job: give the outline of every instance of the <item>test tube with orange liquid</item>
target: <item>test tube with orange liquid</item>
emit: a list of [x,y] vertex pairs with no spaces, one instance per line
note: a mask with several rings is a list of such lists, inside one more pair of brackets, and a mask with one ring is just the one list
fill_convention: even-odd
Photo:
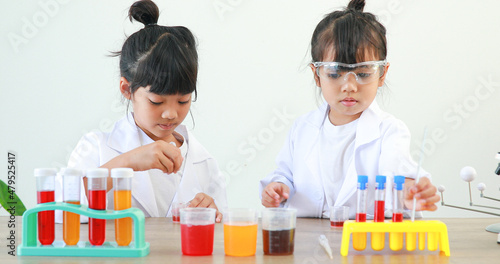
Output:
[[[55,178],[58,170],[51,168],[39,168],[34,170],[34,176],[36,177],[37,195],[37,204],[55,202],[54,192],[55,188]],[[50,245],[54,242],[55,236],[55,230],[54,210],[48,211],[37,212],[38,231],[38,239],[42,245]]]
[[[133,170],[130,168],[115,168],[111,170],[111,177],[113,178],[114,198],[114,210],[124,210],[130,208],[132,203],[131,196],[132,178],[134,174]],[[132,240],[132,220],[129,216],[128,218],[115,219],[115,235],[116,243],[120,246],[128,246]]]
[[[63,202],[73,204],[80,205],[80,196],[81,180],[82,174],[80,170],[73,168],[63,168],[61,171],[63,178]],[[75,245],[78,243],[80,236],[80,215],[78,214],[66,211],[63,211],[63,239],[66,245]]]
[[[88,170],[86,175],[88,180],[88,194],[89,208],[95,210],[106,210],[107,180],[109,171],[105,168],[98,168],[96,169]],[[99,246],[103,244],[105,240],[106,219],[101,219],[89,218],[89,243],[95,246]]]
[[[356,222],[366,222],[367,206],[367,188],[368,176],[364,175],[359,175],[358,178],[357,201]],[[355,232],[352,234],[353,244],[353,249],[360,251],[366,249],[367,235],[365,232]]]
[[[405,180],[405,176],[394,176],[393,200],[393,213],[392,222],[403,222],[403,210],[404,206],[403,187]],[[389,235],[389,242],[391,250],[396,251],[403,249],[403,239],[404,233],[400,232],[391,232]]]

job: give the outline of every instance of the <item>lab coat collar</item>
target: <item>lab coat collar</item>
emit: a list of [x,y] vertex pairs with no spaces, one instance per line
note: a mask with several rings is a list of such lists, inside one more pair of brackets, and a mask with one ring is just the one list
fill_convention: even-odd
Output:
[[[380,130],[379,128],[382,121],[385,113],[379,107],[375,99],[371,104],[361,115],[358,121],[358,125],[356,131],[356,141],[355,146],[356,148],[360,146],[368,143],[379,138],[380,136]],[[327,118],[329,110],[329,105],[325,102],[310,116],[306,119],[310,124],[320,130],[323,125],[325,118]]]
[[140,138],[139,133],[141,132],[140,128],[136,125],[134,120],[133,113],[129,112],[129,113],[117,122],[113,128],[108,138],[107,145],[111,148],[122,154],[136,148],[141,146]]
[[356,139],[355,148],[368,143],[379,138],[380,136],[380,125],[383,119],[382,116],[384,113],[379,107],[375,99],[370,106],[361,114],[356,132]]

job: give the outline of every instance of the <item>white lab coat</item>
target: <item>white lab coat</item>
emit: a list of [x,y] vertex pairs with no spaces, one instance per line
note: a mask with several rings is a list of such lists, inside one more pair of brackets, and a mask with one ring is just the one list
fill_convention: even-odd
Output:
[[[182,201],[187,202],[194,198],[197,193],[203,192],[213,197],[219,210],[223,210],[227,207],[226,188],[225,178],[220,171],[215,159],[208,152],[182,124],[174,130],[182,135],[188,145],[188,151],[184,163],[184,171],[177,191],[172,202]],[[114,127],[111,132],[90,132],[81,139],[72,153],[68,163],[68,167],[77,168],[85,170],[99,167],[115,157],[143,145],[140,139],[140,133],[144,133],[135,123],[132,112],[115,123]],[[168,178],[168,174],[156,169],[145,171],[136,171],[132,180],[132,206],[140,208],[144,213],[146,217],[154,216],[165,217],[158,215],[158,210],[153,191],[158,191],[158,186],[153,186],[149,175],[153,173],[162,173]],[[62,179],[58,176],[56,186],[56,201],[62,201]],[[108,209],[113,209],[113,196],[108,194]],[[88,204],[87,199],[82,188],[81,204]],[[56,221],[60,222],[62,218],[60,214],[56,216]],[[166,215],[171,217],[171,207]],[[83,215],[81,220],[86,221]]]
[[[322,217],[324,204],[326,202],[329,208],[335,205],[345,205],[350,207],[350,219],[355,217],[357,201],[357,175],[367,175],[369,179],[368,184],[368,217],[373,217],[375,179],[376,175],[387,175],[386,195],[386,217],[392,213],[392,188],[393,176],[400,175],[411,178],[416,178],[416,164],[410,156],[410,133],[404,123],[391,115],[382,111],[374,101],[360,116],[356,130],[356,134],[354,150],[354,158],[347,158],[344,166],[348,167],[344,182],[337,198],[327,197],[329,192],[324,189],[323,179],[332,175],[322,175],[321,168],[322,162],[329,162],[328,153],[321,153],[320,135],[325,118],[328,118],[329,106],[325,103],[317,109],[298,118],[289,132],[287,139],[276,160],[277,169],[265,178],[260,181],[260,195],[267,184],[274,182],[282,182],[290,188],[290,195],[288,200],[280,206],[285,207],[296,208],[298,217]],[[420,177],[431,177],[428,173],[421,169]],[[329,216],[329,211],[324,213]]]

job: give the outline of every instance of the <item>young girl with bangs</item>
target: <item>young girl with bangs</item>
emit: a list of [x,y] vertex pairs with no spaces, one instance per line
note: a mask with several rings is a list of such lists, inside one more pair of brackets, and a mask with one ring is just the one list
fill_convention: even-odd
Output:
[[[375,178],[378,174],[387,176],[387,190],[391,188],[392,176],[401,175],[406,177],[404,188],[405,207],[407,211],[413,209],[413,198],[417,198],[416,211],[436,210],[439,197],[436,193],[436,187],[431,184],[429,173],[420,169],[420,181],[415,183],[417,166],[410,156],[410,133],[405,124],[391,115],[381,110],[375,100],[378,91],[383,85],[390,65],[387,61],[386,27],[379,23],[374,15],[363,11],[365,0],[351,0],[345,10],[332,12],[324,17],[314,31],[311,42],[312,63],[310,64],[316,85],[320,88],[325,102],[317,109],[297,119],[290,131],[286,141],[276,160],[277,168],[259,183],[262,203],[265,207],[288,207],[297,209],[297,216],[306,217],[329,217],[331,206],[349,206],[351,219],[355,219],[357,180],[357,175],[367,175],[370,188],[368,195],[368,217],[374,218],[374,194]],[[392,208],[392,192],[386,191],[386,216]]]
[[[191,102],[196,99],[197,89],[198,57],[195,38],[188,28],[181,26],[172,27],[157,25],[159,14],[158,7],[151,0],[136,1],[129,9],[129,18],[144,24],[144,28],[128,37],[119,53],[121,78],[119,84],[121,94],[132,106],[133,110],[115,124],[111,132],[91,132],[84,136],[73,151],[69,160],[68,167],[85,169],[94,168],[131,168],[135,171],[132,183],[132,207],[140,208],[147,217],[166,217],[171,216],[172,205],[177,202],[189,203],[189,207],[209,207],[217,209],[216,221],[220,223],[222,216],[218,209],[227,207],[225,184],[225,179],[221,173],[215,160],[187,129],[182,123],[190,110]],[[113,181],[108,176],[107,187],[108,208],[113,209]],[[87,204],[86,197],[82,197],[82,204]],[[85,191],[88,183],[84,178]]]

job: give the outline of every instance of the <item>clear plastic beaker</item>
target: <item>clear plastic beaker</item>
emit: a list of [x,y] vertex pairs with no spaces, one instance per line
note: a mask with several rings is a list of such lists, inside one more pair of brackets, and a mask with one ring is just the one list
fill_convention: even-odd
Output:
[[[105,168],[99,168],[95,169],[87,170],[86,176],[87,178],[89,208],[95,210],[106,210],[107,181],[109,170]],[[101,219],[89,218],[89,241],[91,245],[99,246],[104,243],[105,239],[106,219]]]
[[[34,176],[36,177],[37,193],[37,204],[55,202],[54,196],[55,184],[55,179],[57,172],[57,170],[53,168],[38,168],[34,170]],[[54,229],[55,225],[54,218],[54,210],[38,212],[37,219],[38,217],[38,239],[42,245],[51,245],[55,238],[55,234]]]
[[[80,170],[73,168],[62,168],[61,172],[63,180],[63,202],[78,205],[80,205],[80,193],[81,183],[80,185],[82,174]],[[64,211],[63,214],[63,239],[66,245],[75,245],[79,242],[80,226],[80,215],[72,212]]]
[[263,250],[265,255],[288,255],[293,254],[294,248],[294,241],[296,222],[296,209],[284,208],[266,208],[262,210],[262,221],[263,243]]
[[212,208],[186,208],[180,209],[181,239],[182,251],[184,255],[195,255],[193,256],[211,255],[213,251],[214,234],[215,218],[216,210]]
[[256,211],[254,209],[238,208],[236,209],[229,209],[224,215],[223,221],[224,225],[224,246],[225,254],[229,256],[251,256],[255,255],[256,251],[257,236],[258,224]]
[[180,221],[180,209],[186,208],[188,205],[188,203],[176,202],[172,204],[172,208],[171,212],[172,216],[172,221],[175,223],[179,223]]
[[[114,210],[123,210],[131,208],[132,200],[131,190],[132,186],[132,178],[134,174],[133,170],[130,168],[115,168],[111,170],[111,177],[113,178],[114,198]],[[116,241],[119,246],[128,246],[132,240],[132,219],[128,216],[127,218],[115,219],[115,237]]]
[[349,207],[347,206],[332,206],[330,209],[330,217],[331,227],[343,227],[344,222],[349,219]]

